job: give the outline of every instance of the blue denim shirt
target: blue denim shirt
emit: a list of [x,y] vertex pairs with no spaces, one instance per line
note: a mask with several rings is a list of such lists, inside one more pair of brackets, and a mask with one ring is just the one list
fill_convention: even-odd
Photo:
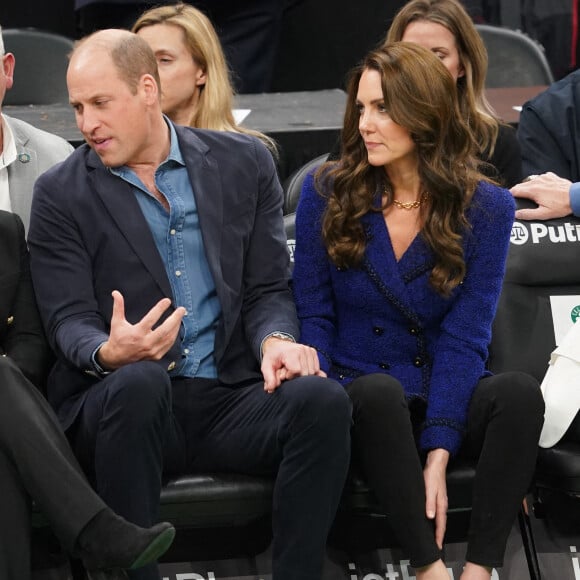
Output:
[[580,182],[572,183],[569,191],[570,199],[570,203],[572,210],[573,215],[580,218]]
[[125,166],[112,168],[111,172],[128,182],[131,186],[150,228],[167,273],[172,288],[175,307],[184,306],[187,312],[183,319],[181,331],[182,341],[182,359],[171,372],[172,376],[216,378],[217,372],[214,356],[215,331],[221,312],[214,281],[206,258],[195,197],[173,126],[169,123],[171,135],[171,145],[168,157],[155,171],[155,182],[158,189],[167,199],[170,209],[169,214],[154,196],[150,194],[135,173]]

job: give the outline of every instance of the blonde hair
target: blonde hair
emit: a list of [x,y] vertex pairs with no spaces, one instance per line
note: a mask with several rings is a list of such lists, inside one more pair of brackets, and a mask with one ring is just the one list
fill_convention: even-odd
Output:
[[274,141],[262,133],[239,126],[235,121],[232,110],[234,94],[227,64],[219,38],[210,20],[199,10],[188,4],[178,3],[174,5],[161,6],[148,10],[141,15],[132,27],[132,31],[136,33],[146,27],[159,24],[169,24],[183,29],[185,42],[195,62],[205,71],[206,83],[202,86],[198,103],[189,122],[192,127],[249,134],[260,138],[274,154],[277,150]]
[[493,154],[501,122],[486,98],[484,92],[488,63],[487,50],[471,18],[461,4],[456,0],[410,0],[396,15],[384,41],[388,43],[402,40],[408,25],[417,21],[427,21],[440,24],[451,32],[455,39],[461,64],[465,72],[464,76],[457,79],[457,86],[460,109],[475,136],[481,152],[487,151],[490,157]]

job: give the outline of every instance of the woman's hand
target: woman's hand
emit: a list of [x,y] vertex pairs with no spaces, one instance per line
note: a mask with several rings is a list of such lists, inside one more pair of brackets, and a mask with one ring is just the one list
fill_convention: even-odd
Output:
[[446,526],[448,502],[446,484],[446,470],[449,459],[449,452],[444,449],[434,449],[429,452],[427,456],[427,460],[423,471],[425,484],[426,498],[426,516],[430,519],[435,519],[435,538],[437,546],[442,550]]

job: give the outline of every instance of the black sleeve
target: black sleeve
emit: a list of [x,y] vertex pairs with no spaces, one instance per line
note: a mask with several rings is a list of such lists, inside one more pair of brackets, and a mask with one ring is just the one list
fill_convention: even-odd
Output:
[[26,244],[23,224],[18,217],[14,214],[18,238],[20,272],[17,284],[17,289],[10,309],[11,317],[11,322],[7,328],[2,345],[6,355],[12,359],[28,379],[41,389],[44,385],[47,372],[52,358],[50,350],[47,344],[38,311],[30,275],[28,251]]
[[485,174],[494,179],[503,187],[509,188],[521,182],[523,178],[522,169],[522,159],[520,146],[517,138],[515,129],[512,126],[500,124],[498,135],[493,155],[490,157],[482,156],[490,164],[483,168]]

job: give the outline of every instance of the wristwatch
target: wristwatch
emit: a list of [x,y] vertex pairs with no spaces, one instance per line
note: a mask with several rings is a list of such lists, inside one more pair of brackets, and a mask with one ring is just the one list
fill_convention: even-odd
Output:
[[282,340],[295,343],[296,342],[295,338],[291,335],[283,332],[278,331],[274,331],[266,336],[262,341],[260,347],[260,356],[263,356],[263,346],[267,339],[273,337]]
[[292,342],[296,342],[293,336],[289,334],[277,331],[275,331],[268,335],[264,340],[268,338],[276,338],[278,339]]

